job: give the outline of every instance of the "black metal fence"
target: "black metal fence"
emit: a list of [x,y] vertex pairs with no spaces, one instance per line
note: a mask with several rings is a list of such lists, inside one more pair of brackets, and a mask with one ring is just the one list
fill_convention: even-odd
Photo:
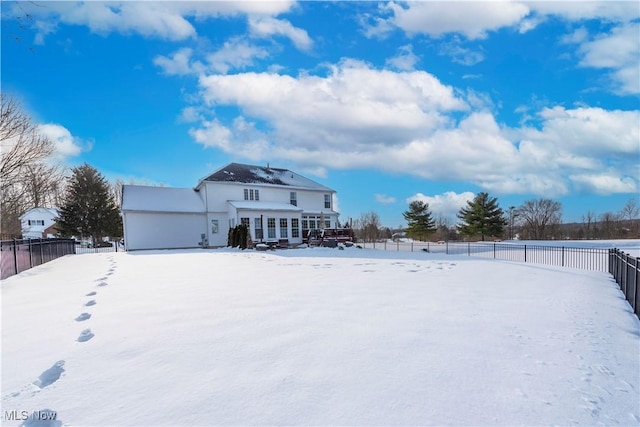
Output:
[[640,258],[633,257],[617,249],[611,249],[609,252],[609,273],[611,273],[618,284],[626,299],[631,306],[635,314],[640,318],[640,292],[638,285],[640,274],[640,268],[639,264]]
[[68,254],[75,254],[76,241],[72,239],[14,239],[12,240],[0,241],[0,279],[4,279],[18,273]]
[[365,247],[371,247],[384,250],[405,251],[415,252],[420,251],[445,254],[475,256],[519,262],[536,263],[581,269],[607,272],[609,267],[609,249],[597,248],[579,248],[567,246],[551,246],[489,242],[390,242],[386,241],[373,243],[359,243]]

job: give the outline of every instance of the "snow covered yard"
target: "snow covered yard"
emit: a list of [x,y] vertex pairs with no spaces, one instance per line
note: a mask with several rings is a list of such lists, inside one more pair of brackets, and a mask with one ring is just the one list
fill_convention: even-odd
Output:
[[271,252],[204,250],[69,255],[5,280],[2,284],[2,425],[20,425],[15,415],[48,409],[57,413],[56,425],[554,425],[640,425],[640,324],[607,273],[434,254],[317,248]]

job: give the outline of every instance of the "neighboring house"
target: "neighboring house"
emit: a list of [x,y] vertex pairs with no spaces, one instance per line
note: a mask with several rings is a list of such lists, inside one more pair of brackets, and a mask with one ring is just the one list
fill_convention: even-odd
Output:
[[303,233],[308,229],[337,227],[338,214],[333,208],[334,190],[286,169],[231,163],[198,182],[195,188],[176,188],[123,185],[122,208],[125,246],[127,250],[151,249],[188,248],[203,246],[216,247],[227,246],[228,230],[244,222],[249,228],[253,242],[276,242],[284,240],[293,245],[302,243]]
[[53,238],[55,233],[55,219],[58,215],[58,210],[51,208],[32,208],[20,217],[21,222],[22,236],[24,239],[47,238]]

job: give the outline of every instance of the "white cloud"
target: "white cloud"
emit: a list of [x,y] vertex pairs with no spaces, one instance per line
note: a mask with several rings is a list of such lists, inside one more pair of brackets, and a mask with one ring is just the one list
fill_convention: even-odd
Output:
[[83,149],[83,142],[78,138],[73,136],[69,130],[63,126],[58,124],[50,123],[38,125],[38,131],[43,135],[49,138],[54,143],[55,149],[53,156],[56,160],[64,160],[68,158],[77,156],[84,150],[91,149],[87,144]]
[[452,61],[462,65],[471,66],[483,61],[485,58],[483,53],[479,50],[472,50],[461,46],[461,42],[457,38],[452,42],[444,43],[439,46],[439,54],[451,57]]
[[202,20],[204,19],[243,14],[254,16],[275,16],[288,11],[293,7],[295,1],[278,1],[274,2],[264,1],[247,2],[243,1],[233,2],[214,1],[210,2],[175,1],[171,2],[137,1],[121,1],[109,2],[87,1],[85,2],[46,2],[46,7],[28,2],[21,3],[19,13],[27,13],[33,17],[34,25],[39,31],[36,37],[36,43],[43,43],[46,35],[55,31],[57,23],[87,26],[93,33],[106,34],[114,32],[124,34],[139,34],[143,36],[171,40],[184,40],[196,37],[196,30],[187,18]]
[[227,152],[229,152],[232,148],[232,133],[230,129],[221,124],[217,120],[203,121],[199,129],[192,129],[189,134],[199,143],[200,143],[206,147],[212,147],[219,148]]
[[412,47],[409,43],[409,45],[401,46],[397,55],[391,58],[387,59],[386,63],[393,68],[403,71],[410,71],[414,69],[416,64],[420,58],[413,53]]
[[580,45],[579,52],[582,56],[580,65],[584,67],[601,68],[613,70],[610,75],[615,85],[614,91],[623,94],[640,94],[640,68],[638,60],[640,56],[640,23],[636,22],[615,27],[609,33],[601,35],[590,41],[585,41]]
[[260,37],[269,37],[275,35],[283,36],[289,38],[299,50],[307,51],[311,49],[313,45],[312,41],[305,30],[295,27],[287,20],[263,16],[250,16],[248,20],[250,32],[253,36]]
[[601,108],[588,108],[582,107],[569,110],[562,107],[544,108],[538,115],[544,120],[541,132],[534,130],[524,130],[526,135],[538,141],[557,146],[578,154],[596,156],[627,156],[638,152],[640,137],[640,111],[605,110]]
[[570,176],[571,181],[576,185],[577,189],[602,195],[607,195],[617,193],[638,193],[638,182],[629,177],[624,177],[615,172],[603,172],[605,173],[583,174]]
[[189,48],[181,48],[169,57],[158,55],[153,60],[154,64],[162,69],[165,74],[172,75],[184,75],[193,73],[194,69],[191,63],[191,58],[193,50]]
[[375,194],[375,198],[376,202],[384,204],[392,204],[396,202],[396,198],[382,194]]
[[517,25],[529,12],[529,8],[521,3],[503,1],[483,2],[428,2],[413,2],[404,4],[390,3],[388,7],[393,11],[393,17],[388,20],[409,34],[427,34],[434,37],[438,37],[448,33],[455,33],[462,34],[469,39],[481,39],[487,37],[487,32],[497,30],[503,27]]
[[[384,17],[368,18],[373,24],[365,25],[367,36],[387,35],[390,31],[389,27],[398,27],[410,35],[425,34],[435,38],[447,34],[460,34],[471,40],[486,38],[488,32],[507,27],[516,27],[521,34],[527,32],[541,24],[549,15],[570,21],[578,21],[592,19],[601,19],[612,22],[630,22],[640,17],[640,9],[634,1],[527,1],[459,2],[426,1],[401,3],[390,2],[379,11]],[[392,17],[386,17],[390,13]]]
[[242,69],[254,64],[254,60],[266,58],[269,54],[266,49],[252,45],[246,41],[240,38],[234,38],[225,42],[222,48],[206,57],[212,69],[218,72],[225,74],[233,69]]
[[269,141],[265,135],[255,128],[255,124],[246,120],[242,116],[235,119],[230,127],[226,127],[217,120],[205,121],[202,123],[200,128],[194,128],[190,130],[190,135],[199,143],[210,148],[217,148],[227,152],[232,152],[236,155],[255,161],[260,160],[268,156],[270,145]]
[[344,60],[331,66],[327,75],[317,76],[306,73],[296,77],[271,73],[249,73],[202,76],[200,80],[202,107],[214,114],[218,106],[232,106],[241,111],[234,121],[213,123],[227,130],[219,136],[213,134],[211,122],[204,122],[192,131],[198,142],[253,159],[286,159],[304,170],[369,168],[433,179],[472,182],[484,189],[501,193],[534,194],[550,197],[566,194],[582,182],[569,176],[594,175],[615,166],[622,180],[637,182],[636,164],[640,149],[640,111],[612,111],[588,106],[570,109],[562,107],[544,108],[530,112],[532,125],[510,129],[497,122],[491,111],[491,100],[484,94],[460,90],[444,85],[433,76],[423,71],[399,72],[377,69],[358,61]]
[[599,1],[528,1],[524,2],[531,10],[541,15],[550,15],[560,17],[572,21],[576,21],[592,19],[603,19],[608,21],[619,22],[631,21],[640,17],[640,9],[635,1],[615,1],[601,0]]
[[450,44],[444,44],[440,46],[440,55],[445,55],[451,57],[452,61],[458,64],[470,66],[475,65],[480,62],[484,61],[484,54],[478,51],[465,48],[459,45],[448,43]]
[[454,192],[446,192],[442,194],[431,196],[426,195],[422,193],[418,193],[406,199],[407,204],[413,201],[421,201],[428,204],[431,211],[436,219],[439,216],[455,220],[456,217],[461,208],[467,205],[467,201],[474,200],[475,194],[471,192],[456,193]]

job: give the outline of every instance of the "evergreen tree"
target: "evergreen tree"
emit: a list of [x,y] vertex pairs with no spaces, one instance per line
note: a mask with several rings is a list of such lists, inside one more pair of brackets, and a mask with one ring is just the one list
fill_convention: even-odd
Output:
[[109,185],[105,178],[93,167],[85,163],[72,169],[72,175],[69,179],[67,190],[60,208],[56,227],[59,234],[65,237],[75,236],[81,238],[91,238],[94,245],[105,237],[119,238],[123,236],[122,219]]
[[404,219],[408,221],[408,226],[405,232],[407,236],[421,241],[426,239],[430,235],[436,231],[435,221],[432,219],[432,215],[427,204],[421,201],[414,201],[409,204],[409,209],[403,213]]
[[480,192],[476,196],[473,201],[468,201],[466,207],[461,208],[457,216],[463,223],[457,226],[461,234],[468,236],[480,236],[483,242],[486,236],[501,236],[507,223],[503,211],[498,205],[496,198],[490,198],[488,194],[484,192]]

